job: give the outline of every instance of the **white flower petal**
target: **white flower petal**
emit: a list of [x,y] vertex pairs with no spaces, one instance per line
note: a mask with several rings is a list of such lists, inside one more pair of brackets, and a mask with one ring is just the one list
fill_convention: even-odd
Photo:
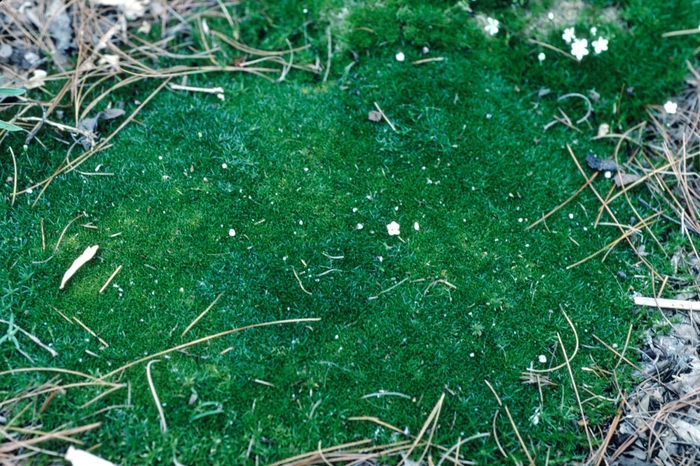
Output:
[[566,43],[570,43],[576,39],[575,35],[575,31],[573,27],[565,29],[564,34],[563,32],[562,38]]
[[664,110],[669,114],[675,114],[678,106],[677,103],[671,101],[667,101],[664,105]]
[[397,222],[393,221],[391,223],[387,225],[387,230],[389,235],[391,236],[395,236],[400,235],[400,226]]
[[608,45],[609,41],[605,38],[599,37],[596,41],[592,42],[591,46],[592,45],[596,54],[600,54],[601,52],[609,50],[608,49]]

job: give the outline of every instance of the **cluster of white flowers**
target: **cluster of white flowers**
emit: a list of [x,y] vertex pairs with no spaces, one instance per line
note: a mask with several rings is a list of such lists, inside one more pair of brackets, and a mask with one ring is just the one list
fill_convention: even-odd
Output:
[[[571,45],[571,54],[575,56],[580,61],[584,56],[589,55],[588,40],[577,38],[575,34],[575,29],[573,27],[565,29],[562,38],[566,43]],[[596,55],[608,50],[609,41],[602,37],[598,36],[596,40],[592,41],[590,44],[593,48]],[[597,36],[597,28],[593,26],[590,30],[590,34],[593,36]]]

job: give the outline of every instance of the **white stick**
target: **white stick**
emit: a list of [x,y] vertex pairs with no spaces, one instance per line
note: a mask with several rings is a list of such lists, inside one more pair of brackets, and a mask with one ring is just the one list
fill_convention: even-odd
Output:
[[170,88],[174,90],[178,90],[196,92],[216,94],[220,93],[223,94],[224,90],[222,87],[210,88],[195,87],[185,86],[174,84],[170,84]]
[[700,311],[700,302],[694,301],[686,301],[670,299],[644,297],[634,296],[634,302],[636,305],[656,307],[670,309],[675,309],[693,311]]

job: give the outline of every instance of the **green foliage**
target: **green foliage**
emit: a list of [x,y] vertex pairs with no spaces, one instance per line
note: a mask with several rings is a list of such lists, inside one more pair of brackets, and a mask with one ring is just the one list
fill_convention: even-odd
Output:
[[[0,88],[0,100],[5,97],[12,96],[17,96],[25,94],[25,89],[7,88]],[[15,131],[19,131],[22,129],[15,125],[0,120],[0,130]]]

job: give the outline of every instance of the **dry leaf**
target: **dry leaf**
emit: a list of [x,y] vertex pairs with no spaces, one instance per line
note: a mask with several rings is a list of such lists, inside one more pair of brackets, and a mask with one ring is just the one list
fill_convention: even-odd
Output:
[[634,174],[623,173],[619,173],[612,178],[618,188],[623,186],[631,184],[642,178],[638,175]]
[[117,6],[124,12],[127,20],[133,20],[143,16],[145,14],[146,10],[150,3],[150,0],[91,0],[92,5]]
[[88,247],[73,263],[64,275],[59,289],[63,289],[67,281],[87,262],[94,257],[99,247],[98,245],[93,245],[95,246]]
[[151,24],[147,21],[143,21],[141,25],[137,30],[137,32],[147,35],[150,33],[151,28]]
[[103,459],[86,451],[69,446],[68,450],[65,456],[66,460],[71,462],[73,466],[116,466],[111,462]]
[[34,71],[33,76],[23,85],[27,89],[32,89],[40,87],[45,84],[45,79],[47,76],[47,72],[44,70],[38,69]]
[[604,160],[594,155],[590,155],[586,157],[586,161],[589,167],[597,171],[617,171],[621,169],[614,160]]
[[381,113],[377,111],[370,111],[368,117],[370,121],[376,122],[381,121],[382,117]]

